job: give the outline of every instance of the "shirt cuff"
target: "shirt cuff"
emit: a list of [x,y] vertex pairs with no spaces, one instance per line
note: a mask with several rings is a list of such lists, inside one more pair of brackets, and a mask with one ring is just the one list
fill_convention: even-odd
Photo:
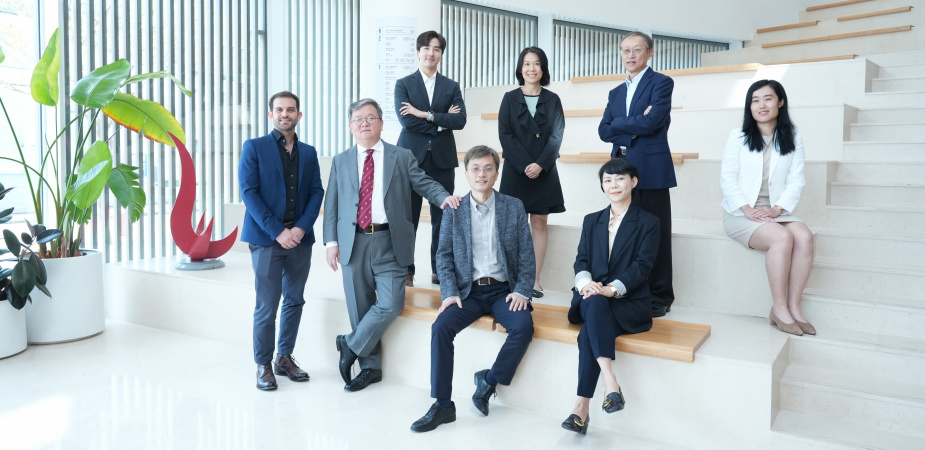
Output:
[[584,287],[592,281],[591,274],[587,271],[582,271],[575,275],[575,286],[578,292]]
[[615,280],[608,284],[612,286],[616,290],[616,294],[615,297],[622,297],[626,295],[626,288],[624,284],[619,280]]
[[327,248],[334,247],[338,247],[338,242],[336,241],[333,241],[325,243],[325,247]]

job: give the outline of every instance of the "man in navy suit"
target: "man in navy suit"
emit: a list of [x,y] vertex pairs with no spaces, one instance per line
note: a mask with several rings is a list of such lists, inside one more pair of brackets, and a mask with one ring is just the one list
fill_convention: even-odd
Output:
[[[395,110],[401,113],[398,117],[403,128],[397,142],[397,146],[410,149],[415,157],[420,168],[430,177],[439,183],[450,194],[454,192],[455,167],[459,166],[453,130],[462,130],[466,123],[466,109],[458,83],[438,73],[437,69],[447,45],[444,37],[435,31],[427,31],[417,36],[416,45],[420,66],[419,70],[397,81],[394,94]],[[439,283],[436,268],[436,254],[439,243],[442,213],[440,205],[430,204],[430,216],[432,231],[431,249],[432,283]],[[412,218],[415,234],[419,225],[422,197],[412,189],[411,194]],[[408,286],[412,286],[415,267],[412,263],[406,282]]]
[[473,375],[476,388],[472,398],[474,405],[486,417],[489,412],[488,402],[498,384],[509,385],[534,333],[530,301],[535,275],[535,263],[533,245],[525,210],[520,200],[494,191],[493,187],[498,177],[500,157],[494,150],[485,146],[476,146],[469,150],[464,159],[466,178],[472,190],[457,210],[445,210],[437,259],[437,270],[442,281],[440,288],[443,302],[432,328],[431,357],[431,396],[437,400],[425,415],[411,426],[412,431],[431,431],[441,424],[455,421],[456,410],[451,398],[454,358],[454,339],[457,334],[485,314],[490,314],[506,329],[508,336],[491,368],[478,371]]
[[625,83],[610,91],[607,106],[599,126],[599,136],[603,141],[613,143],[612,158],[626,158],[638,169],[639,183],[634,193],[635,199],[643,210],[655,215],[661,222],[659,252],[647,281],[652,301],[652,317],[664,316],[669,310],[674,298],[672,279],[671,233],[671,212],[669,188],[677,186],[667,135],[670,124],[671,99],[673,90],[673,81],[670,77],[657,73],[646,65],[654,53],[652,38],[644,33],[631,32],[621,41],[621,55],[624,66],[628,72]]
[[[257,388],[263,390],[277,390],[275,375],[285,375],[293,381],[308,381],[309,375],[300,368],[292,356],[304,303],[303,295],[311,260],[311,247],[314,242],[313,225],[318,216],[324,194],[315,147],[299,142],[294,130],[302,115],[299,109],[299,98],[290,92],[284,91],[270,97],[268,117],[274,122],[274,130],[266,136],[248,140],[244,143],[239,168],[239,184],[246,209],[241,240],[249,243],[255,278],[256,300],[253,328],[254,360],[258,364]],[[283,298],[275,370],[271,370],[270,363],[274,352],[275,320],[281,297]]]

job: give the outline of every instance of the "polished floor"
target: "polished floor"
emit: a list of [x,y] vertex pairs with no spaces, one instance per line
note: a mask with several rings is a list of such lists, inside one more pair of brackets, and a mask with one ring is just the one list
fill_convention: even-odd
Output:
[[261,392],[254,388],[254,366],[249,362],[251,349],[110,320],[103,334],[83,341],[54,345],[30,346],[25,353],[0,361],[0,449],[236,449],[269,448],[326,449],[375,448],[502,448],[509,449],[610,448],[669,449],[678,447],[592,427],[586,436],[577,436],[558,427],[563,417],[550,417],[510,407],[494,406],[489,417],[482,417],[469,402],[467,392],[456,397],[458,420],[425,434],[412,433],[408,427],[431,405],[427,391],[385,380],[359,393],[346,393],[333,361],[316,361],[294,354],[313,378],[307,383],[294,383],[282,378],[276,392]]

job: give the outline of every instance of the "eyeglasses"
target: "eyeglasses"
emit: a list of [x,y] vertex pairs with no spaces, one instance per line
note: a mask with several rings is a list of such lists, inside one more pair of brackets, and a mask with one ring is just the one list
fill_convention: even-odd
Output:
[[631,53],[636,56],[640,55],[641,54],[647,50],[647,48],[640,48],[636,47],[638,48],[628,49],[622,49],[621,52],[622,55],[627,56]]
[[356,118],[349,121],[353,124],[358,126],[363,124],[364,122],[368,124],[371,124],[378,120],[382,119],[378,117],[368,116],[370,117],[362,118]]

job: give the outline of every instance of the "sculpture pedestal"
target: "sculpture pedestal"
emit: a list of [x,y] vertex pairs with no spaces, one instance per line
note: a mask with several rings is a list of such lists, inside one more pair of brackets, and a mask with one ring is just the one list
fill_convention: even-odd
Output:
[[189,271],[194,271],[218,269],[224,267],[225,263],[219,258],[207,259],[200,261],[192,261],[188,258],[185,258],[176,264],[175,268],[178,270]]

